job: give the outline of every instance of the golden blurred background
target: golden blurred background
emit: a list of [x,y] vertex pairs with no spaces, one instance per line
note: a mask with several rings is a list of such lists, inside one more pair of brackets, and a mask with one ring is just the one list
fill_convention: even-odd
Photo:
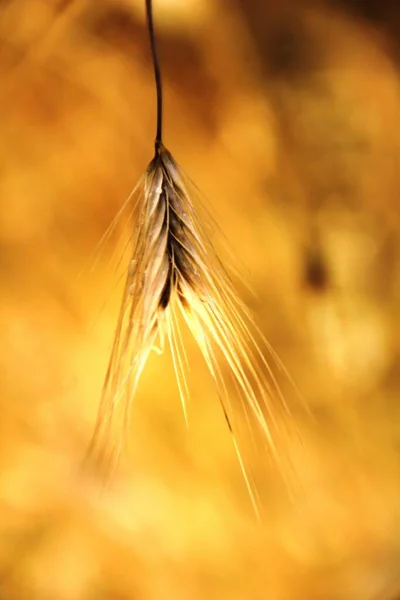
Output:
[[0,580],[0,600],[167,600],[171,599],[290,600],[396,600],[400,591],[400,421],[399,404],[400,252],[399,231],[400,143],[399,12],[395,2],[370,1],[154,0],[165,91],[165,142],[201,192],[255,294],[239,287],[258,324],[296,382],[313,418],[306,418],[288,386],[288,399],[303,441],[287,440],[287,448],[302,488],[297,507],[288,502],[275,468],[269,468],[262,484],[266,510],[262,525],[254,519],[214,388],[195,349],[191,347],[189,431],[185,425],[169,357],[151,357],[133,407],[129,458],[109,491],[103,492],[95,474],[83,475],[80,464],[92,432],[122,291],[111,258],[120,252],[125,227],[121,221],[102,253],[96,255],[97,243],[152,157],[155,126],[155,95],[142,0],[0,0],[0,244],[1,293]]

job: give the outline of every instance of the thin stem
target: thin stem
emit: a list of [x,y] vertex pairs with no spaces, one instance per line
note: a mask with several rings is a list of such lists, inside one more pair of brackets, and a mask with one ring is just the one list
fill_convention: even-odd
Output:
[[162,130],[163,108],[163,96],[161,75],[157,50],[153,17],[152,0],[146,0],[146,13],[148,30],[149,34],[152,57],[156,89],[157,109],[156,127],[155,148],[157,153],[160,145],[162,144]]

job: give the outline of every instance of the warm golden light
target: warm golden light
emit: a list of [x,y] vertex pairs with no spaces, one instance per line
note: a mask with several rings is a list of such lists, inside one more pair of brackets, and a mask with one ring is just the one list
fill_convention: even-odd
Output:
[[[0,597],[32,600],[147,599],[395,600],[398,593],[400,513],[398,371],[399,310],[398,123],[400,113],[396,20],[389,8],[366,9],[374,3],[337,2],[175,1],[153,0],[165,90],[164,141],[174,160],[168,171],[177,177],[175,160],[189,179],[185,192],[174,190],[187,215],[193,203],[197,220],[181,243],[197,266],[197,278],[183,277],[171,303],[164,275],[165,245],[149,248],[150,230],[143,237],[141,251],[131,254],[146,183],[141,178],[153,156],[156,106],[144,7],[140,1],[86,1],[5,0],[0,3],[1,246]],[[122,298],[136,317],[127,347],[125,320],[111,376],[112,400],[103,403],[98,450],[119,454],[123,432],[127,440],[110,481],[107,461],[84,463],[96,420]],[[147,178],[157,204],[162,186]],[[229,430],[220,402],[224,405],[235,436]],[[153,281],[144,300],[141,284]],[[161,287],[153,306],[155,281]],[[138,261],[145,280],[136,278]]]

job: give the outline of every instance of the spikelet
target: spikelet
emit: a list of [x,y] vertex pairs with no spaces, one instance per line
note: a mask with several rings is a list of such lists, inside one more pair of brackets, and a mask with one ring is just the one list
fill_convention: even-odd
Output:
[[[132,241],[132,256],[128,269],[119,317],[96,425],[90,449],[92,455],[107,461],[109,470],[115,467],[127,436],[130,408],[142,373],[150,352],[158,347],[157,342],[161,340],[161,352],[166,339],[170,346],[182,404],[186,417],[186,405],[189,394],[185,369],[186,358],[177,319],[182,314],[201,351],[216,386],[222,407],[254,508],[258,512],[255,490],[239,448],[229,394],[235,388],[247,420],[257,426],[272,453],[276,453],[275,442],[279,427],[275,425],[271,399],[279,396],[281,407],[286,408],[268,365],[251,332],[254,324],[235,292],[230,278],[220,262],[208,237],[194,210],[184,176],[171,154],[162,144],[157,144],[155,155],[139,185],[139,195],[136,207],[137,220]],[[226,370],[234,386],[228,385]],[[221,364],[218,357],[222,357],[226,364]]]

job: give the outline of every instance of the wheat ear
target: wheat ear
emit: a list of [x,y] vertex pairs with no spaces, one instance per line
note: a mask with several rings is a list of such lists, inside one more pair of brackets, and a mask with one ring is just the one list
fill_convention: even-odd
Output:
[[[236,390],[247,419],[257,425],[272,452],[277,454],[275,443],[278,426],[275,422],[270,400],[280,393],[266,361],[252,333],[254,325],[250,316],[235,292],[232,282],[217,256],[212,244],[196,214],[184,175],[169,151],[164,146],[161,140],[162,107],[161,82],[155,46],[151,7],[151,1],[147,0],[149,27],[155,65],[158,100],[157,132],[154,157],[137,189],[136,210],[136,225],[132,238],[132,255],[127,274],[122,303],[96,425],[90,450],[92,454],[107,460],[109,469],[115,466],[127,435],[130,409],[142,373],[149,355],[159,339],[162,352],[166,339],[170,347],[184,413],[189,394],[186,376],[186,357],[178,324],[179,314],[183,316],[200,349],[215,384],[252,503],[257,514],[259,509],[253,482],[240,451],[229,394],[232,387],[228,384],[227,376]],[[286,407],[280,395],[281,407]]]

